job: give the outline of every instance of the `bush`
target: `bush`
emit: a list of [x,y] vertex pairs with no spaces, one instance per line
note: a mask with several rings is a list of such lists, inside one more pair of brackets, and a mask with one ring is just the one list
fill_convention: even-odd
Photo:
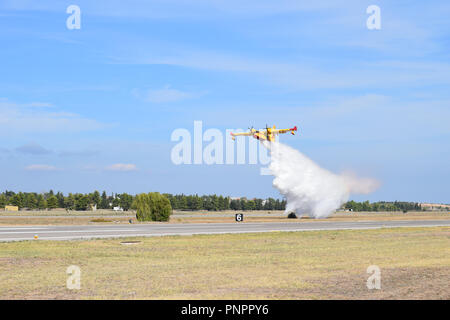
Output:
[[98,218],[96,219],[92,219],[91,222],[112,222],[112,220],[107,220],[103,218]]
[[168,221],[172,212],[172,208],[169,199],[157,192],[152,192],[145,194],[147,193],[140,194],[136,196],[134,205],[132,206],[136,208],[136,217],[138,221]]

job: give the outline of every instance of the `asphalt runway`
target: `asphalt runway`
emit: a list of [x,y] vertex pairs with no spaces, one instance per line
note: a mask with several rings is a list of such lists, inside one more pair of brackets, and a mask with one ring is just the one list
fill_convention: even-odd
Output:
[[38,240],[69,240],[103,238],[116,238],[120,237],[149,236],[183,235],[206,234],[245,233],[284,231],[296,231],[331,230],[362,229],[369,229],[399,227],[419,227],[450,226],[450,220],[404,220],[402,221],[347,221],[343,222],[329,221],[298,222],[256,223],[197,223],[175,224],[142,224],[87,226],[37,226],[15,227],[0,227],[0,241],[9,241],[34,240],[34,235],[38,236]]
[[[9,219],[13,218],[17,219],[40,218],[102,218],[106,218],[110,219],[119,218],[133,218],[137,216],[133,213],[134,214],[122,215],[44,215],[0,215],[0,219]],[[235,214],[221,214],[209,213],[207,214],[173,214],[169,217],[174,218],[210,218],[229,217],[234,218]],[[245,213],[245,216],[254,217],[283,217],[287,216],[283,213],[278,214],[276,213],[268,214],[264,213],[260,214],[250,213]]]

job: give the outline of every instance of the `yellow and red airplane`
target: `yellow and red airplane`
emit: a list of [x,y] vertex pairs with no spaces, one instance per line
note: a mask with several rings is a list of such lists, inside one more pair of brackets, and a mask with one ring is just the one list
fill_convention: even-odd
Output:
[[275,141],[275,136],[279,134],[282,134],[287,132],[291,132],[292,135],[295,135],[295,131],[297,131],[297,126],[287,129],[276,129],[275,125],[271,128],[266,125],[266,127],[267,128],[258,130],[253,128],[249,128],[249,132],[235,133],[231,133],[232,138],[234,141],[236,136],[252,136],[257,140],[273,142]]

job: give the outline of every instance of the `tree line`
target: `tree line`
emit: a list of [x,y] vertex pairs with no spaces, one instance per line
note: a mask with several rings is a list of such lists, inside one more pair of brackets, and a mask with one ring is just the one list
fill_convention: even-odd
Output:
[[344,204],[343,208],[348,210],[357,211],[404,211],[402,212],[411,211],[421,211],[422,209],[419,203],[415,202],[400,202],[402,201],[387,202],[383,201],[370,203],[369,201],[359,202],[352,201],[348,201],[348,202]]
[[[7,205],[13,205],[17,206],[21,209],[40,210],[61,208],[69,210],[92,210],[93,206],[99,209],[111,209],[114,207],[119,207],[126,211],[130,209],[136,209],[135,202],[136,195],[124,193],[114,193],[109,195],[104,191],[101,193],[97,191],[85,194],[79,193],[70,193],[66,195],[61,192],[54,193],[51,189],[49,192],[40,193],[30,192],[19,192],[7,191],[0,193],[0,209]],[[228,196],[216,195],[200,195],[171,194],[165,193],[162,195],[169,200],[172,209],[177,210],[195,211],[202,210],[212,211],[233,210],[247,211],[256,210],[285,210],[286,206],[286,200],[270,198],[264,199],[257,198],[251,199],[243,198],[232,198]],[[422,210],[419,203],[415,202],[400,202],[402,201],[387,202],[383,201],[370,203],[369,201],[359,202],[349,201],[340,208],[355,211],[418,211]]]
[[274,199],[275,198],[261,199],[256,198],[254,199],[248,199],[244,197],[239,199],[228,197],[213,195],[205,195],[201,196],[197,195],[186,195],[182,194],[178,195],[167,194],[162,194],[168,198],[173,209],[180,210],[189,210],[193,211],[200,210],[214,211],[229,210],[240,210],[244,211],[257,210],[285,210],[286,206],[286,200]]
[[69,193],[67,196],[60,192],[55,193],[51,190],[48,192],[43,193],[25,192],[20,192],[16,193],[12,191],[6,191],[0,194],[0,207],[4,207],[6,205],[12,205],[17,206],[21,209],[49,209],[62,208],[70,210],[91,210],[94,206],[98,209],[111,209],[114,207],[120,207],[125,210],[129,210],[133,202],[134,196],[127,194],[127,193],[107,195],[105,191],[101,194],[97,191],[88,194],[76,193]]
[[[21,209],[41,209],[39,210],[62,208],[70,210],[91,210],[94,206],[98,209],[111,209],[114,207],[119,207],[126,211],[130,209],[135,209],[134,201],[137,196],[125,193],[108,195],[104,190],[103,193],[96,191],[87,194],[77,193],[70,193],[65,195],[61,192],[54,193],[51,189],[49,192],[42,193],[28,192],[20,192],[6,191],[0,194],[0,208],[6,205],[12,205],[17,206]],[[171,207],[175,210],[188,210],[192,211],[203,210],[211,211],[232,210],[284,210],[286,206],[286,200],[270,198],[266,199],[249,199],[245,198],[233,199],[229,197],[215,195],[188,195],[180,194],[174,195],[166,193],[162,195],[169,200]]]

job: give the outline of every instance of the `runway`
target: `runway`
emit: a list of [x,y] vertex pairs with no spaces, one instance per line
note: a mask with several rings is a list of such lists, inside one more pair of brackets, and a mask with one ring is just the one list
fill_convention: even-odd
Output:
[[146,237],[155,236],[209,234],[244,233],[253,233],[282,231],[286,232],[301,231],[333,230],[391,228],[392,227],[419,227],[450,226],[450,220],[400,220],[395,221],[348,221],[343,222],[329,221],[297,222],[257,223],[197,223],[175,224],[142,224],[87,226],[38,226],[16,227],[0,227],[0,241],[14,241],[31,240],[36,241],[33,236],[37,235],[38,240],[70,240],[83,239],[127,237],[144,236]]

